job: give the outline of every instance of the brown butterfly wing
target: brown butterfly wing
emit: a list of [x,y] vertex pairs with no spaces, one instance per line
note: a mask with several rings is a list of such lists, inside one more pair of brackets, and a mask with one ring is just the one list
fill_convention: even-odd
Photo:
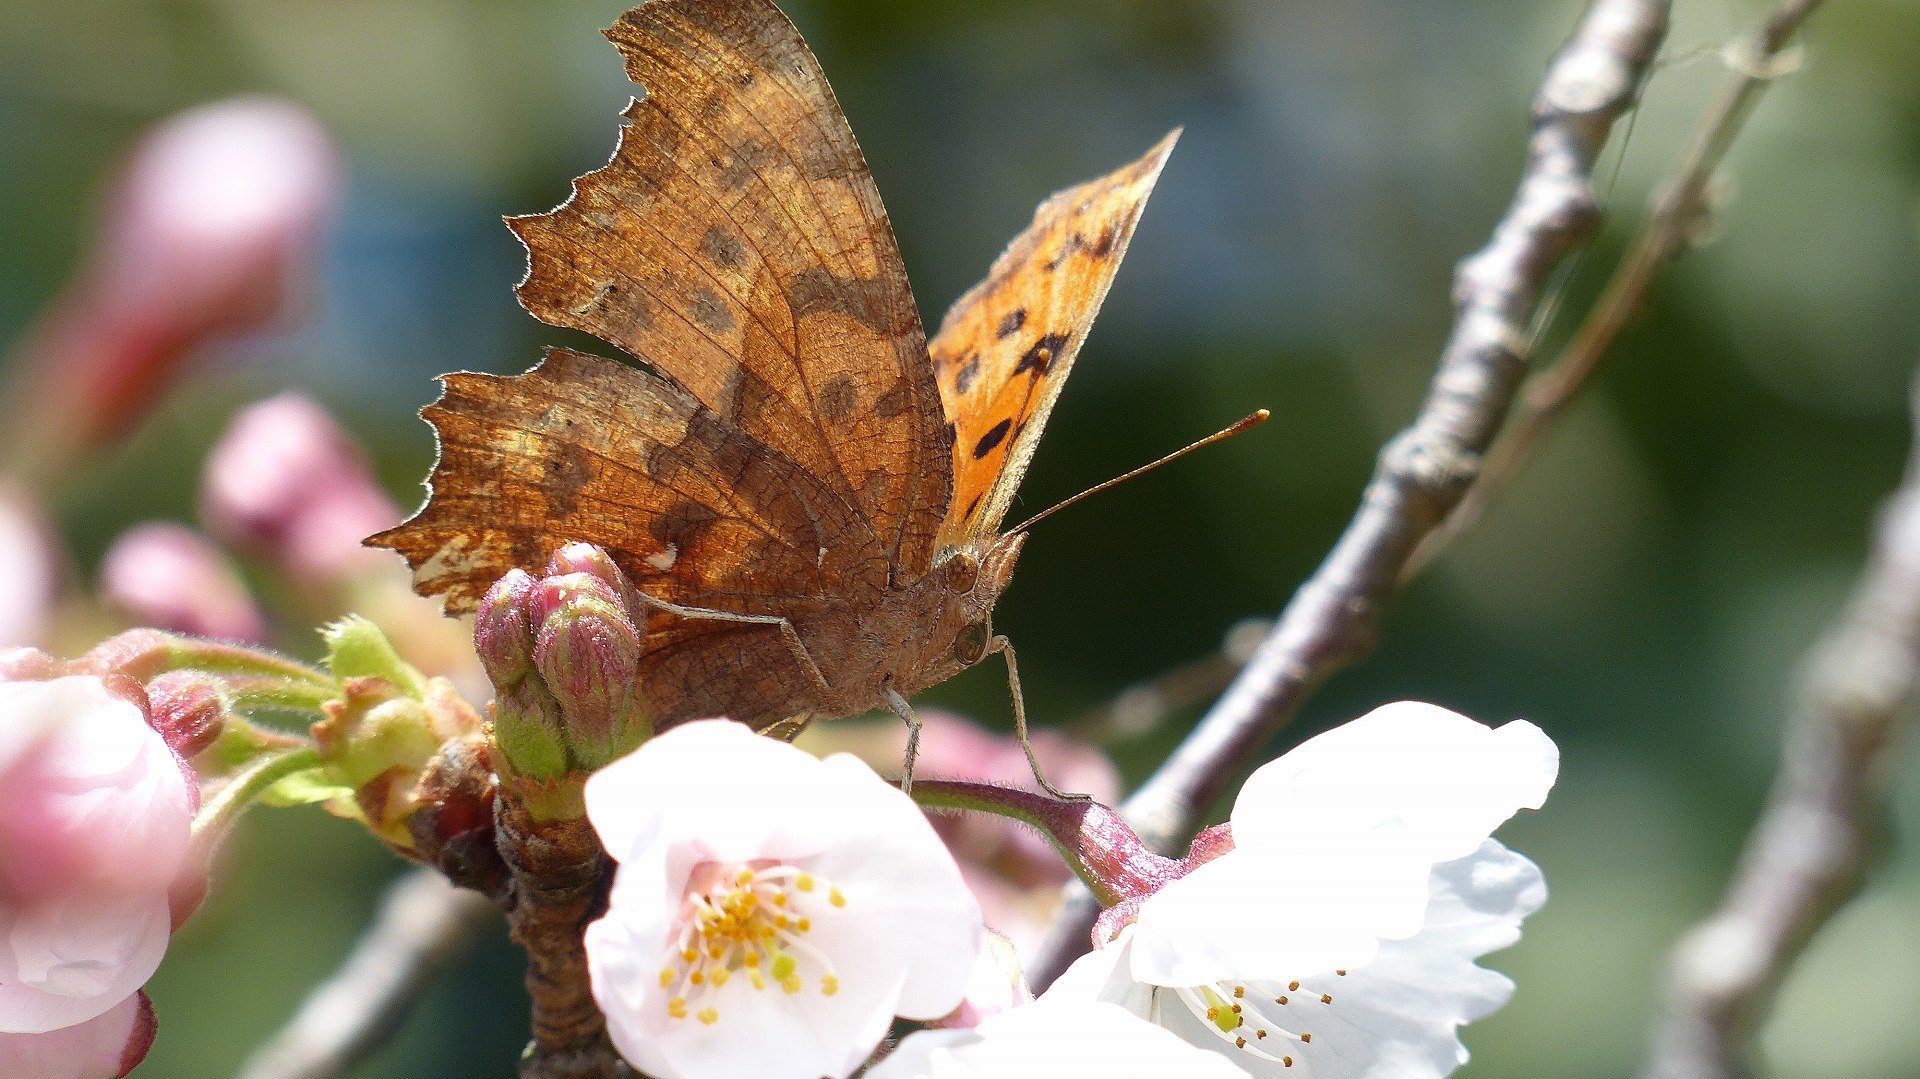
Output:
[[931,565],[935,529],[950,500],[950,436],[927,359],[925,340],[889,223],[861,154],[817,63],[788,19],[766,0],[654,0],[624,14],[607,32],[646,96],[629,107],[618,147],[608,165],[577,180],[570,200],[552,212],[509,220],[530,251],[530,273],[517,290],[523,306],[545,322],[594,334],[649,364],[741,431],[808,469],[859,511],[845,542],[876,540],[908,580]]
[[951,452],[955,495],[938,532],[939,546],[966,544],[994,532],[1004,518],[1046,421],[1113,278],[1148,197],[1179,133],[1176,129],[1140,159],[1112,173],[1058,193],[1042,203],[1029,227],[1011,242],[984,280],[954,304],[929,347],[945,408],[957,431]]
[[844,561],[832,537],[854,527],[852,507],[806,468],[752,440],[676,385],[647,371],[570,350],[551,349],[541,364],[519,377],[460,372],[443,376],[444,394],[422,413],[436,428],[439,445],[428,504],[409,521],[368,540],[401,551],[415,567],[421,591],[445,593],[450,610],[470,610],[499,576],[514,567],[539,569],[559,545],[578,539],[601,544],[644,592],[670,602],[749,613],[784,613],[799,618],[826,605],[873,600],[886,585],[886,563],[873,548],[865,563]]
[[[854,527],[852,507],[807,469],[768,450],[663,377],[602,358],[553,348],[539,367],[517,377],[458,372],[443,377],[444,395],[423,413],[436,427],[440,449],[427,506],[408,522],[368,540],[404,553],[423,592],[445,592],[449,610],[468,610],[507,569],[540,567],[563,542],[583,538],[603,545],[643,592],[672,602],[744,613],[780,614],[802,625],[842,622],[848,610],[876,602],[888,582],[887,559],[877,545],[834,547],[831,537]],[[663,723],[701,715],[729,715],[759,726],[813,710],[815,690],[796,670],[780,634],[764,626],[662,617],[650,617],[638,681],[648,714]]]

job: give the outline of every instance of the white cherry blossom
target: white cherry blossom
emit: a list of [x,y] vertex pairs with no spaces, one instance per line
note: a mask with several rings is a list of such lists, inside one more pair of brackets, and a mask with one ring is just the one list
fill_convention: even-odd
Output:
[[1253,1075],[1354,1079],[1438,1079],[1467,1059],[1456,1028],[1500,1007],[1513,989],[1509,981],[1473,961],[1518,939],[1521,920],[1545,902],[1545,884],[1537,867],[1488,836],[1517,810],[1541,805],[1557,773],[1558,751],[1538,728],[1521,720],[1495,729],[1433,705],[1401,701],[1317,737],[1255,772],[1232,810],[1232,848],[1141,901],[1136,922],[1070,969],[1042,999],[1095,999],[1119,1004],[1199,1045],[1213,1047]]
[[661,1079],[754,1075],[774,1079],[841,1079],[866,1060],[896,1016],[932,1020],[960,1005],[981,939],[981,915],[951,856],[912,801],[850,755],[818,759],[724,719],[678,725],[597,773],[586,785],[587,814],[619,865],[606,916],[587,928],[586,943],[592,986],[616,1046],[633,1065]]

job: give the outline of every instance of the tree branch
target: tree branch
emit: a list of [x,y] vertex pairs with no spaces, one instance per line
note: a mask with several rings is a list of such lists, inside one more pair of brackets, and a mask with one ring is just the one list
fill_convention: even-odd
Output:
[[[1507,416],[1528,359],[1530,317],[1554,269],[1598,228],[1599,212],[1591,181],[1594,160],[1617,119],[1632,107],[1665,35],[1670,4],[1664,0],[1596,0],[1552,62],[1534,100],[1527,164],[1515,197],[1486,247],[1460,264],[1455,281],[1456,319],[1428,395],[1414,423],[1385,445],[1356,515],[1317,571],[1297,592],[1248,665],[1172,756],[1123,807],[1144,839],[1165,851],[1191,829],[1194,816],[1219,794],[1229,778],[1293,717],[1309,690],[1371,649],[1382,610],[1418,544],[1458,503],[1479,470],[1480,459]],[[1093,914],[1090,899],[1080,896],[1064,911],[1029,975],[1043,985],[1086,947]]]
[[[1711,1079],[1746,1075],[1744,1047],[1790,965],[1826,920],[1858,891],[1876,841],[1889,767],[1909,724],[1909,709],[1920,686],[1920,442],[1916,442],[1902,485],[1882,512],[1869,562],[1850,604],[1807,659],[1801,695],[1789,723],[1779,774],[1719,909],[1684,936],[1670,959],[1666,998],[1643,1075],[1649,1079]],[[1916,383],[1915,419],[1920,426],[1920,387]]]
[[452,886],[436,870],[415,868],[390,887],[372,922],[338,971],[312,991],[286,1027],[247,1058],[239,1079],[337,1079],[387,1040],[421,996],[422,990],[465,950],[475,934],[498,917],[494,905],[477,893]]
[[1767,85],[1794,65],[1782,63],[1782,51],[1823,0],[1787,0],[1748,36],[1730,44],[1724,53],[1731,73],[1713,98],[1675,172],[1661,188],[1643,230],[1557,362],[1529,382],[1510,427],[1490,454],[1479,477],[1444,524],[1425,538],[1403,575],[1411,579],[1453,537],[1477,524],[1512,477],[1532,455],[1645,302],[1658,271],[1699,240],[1711,211],[1708,189],[1713,176]]

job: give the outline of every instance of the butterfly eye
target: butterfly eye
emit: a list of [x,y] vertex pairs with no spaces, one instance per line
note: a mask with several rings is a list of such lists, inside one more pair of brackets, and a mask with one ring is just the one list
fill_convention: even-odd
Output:
[[943,562],[941,569],[943,582],[948,591],[955,594],[961,594],[971,591],[977,579],[978,571],[978,560],[971,552],[964,550],[956,551]]
[[975,622],[963,627],[955,638],[954,656],[965,665],[972,665],[984,657],[988,642],[988,632],[984,622]]

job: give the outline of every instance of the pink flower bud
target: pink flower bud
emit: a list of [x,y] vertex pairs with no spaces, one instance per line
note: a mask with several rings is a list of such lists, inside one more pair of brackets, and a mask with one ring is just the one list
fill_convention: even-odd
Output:
[[586,543],[572,543],[563,547],[554,554],[545,570],[546,577],[554,577],[574,573],[585,573],[600,579],[612,589],[640,629],[644,630],[645,616],[645,605],[626,576],[602,548]]
[[305,292],[318,234],[338,187],[338,157],[319,123],[296,105],[264,97],[215,102],[157,124],[135,148],[107,199],[99,238],[86,268],[23,347],[24,391],[12,396],[20,407],[12,416],[22,471],[37,477],[122,430],[155,400],[193,350],[211,339],[256,331],[280,320]]
[[144,992],[135,992],[93,1019],[42,1033],[0,1033],[0,1075],[53,1079],[121,1079],[145,1058],[157,1029],[151,1004]]
[[402,512],[376,483],[364,452],[317,403],[289,392],[256,404],[237,414],[208,458],[201,491],[201,514],[208,530],[223,542],[265,558],[297,581],[329,583],[390,568],[382,553],[361,546],[362,537],[398,522]]
[[181,759],[188,759],[210,746],[222,730],[229,711],[217,680],[201,671],[184,670],[165,673],[151,680],[144,688],[149,701],[149,723]]
[[499,694],[508,694],[533,673],[534,625],[530,608],[530,597],[536,586],[535,579],[525,571],[515,568],[504,575],[486,592],[476,613],[474,637],[476,650],[486,674]]
[[219,549],[205,535],[182,525],[152,521],[130,529],[116,540],[102,563],[100,589],[108,601],[121,608],[137,623],[206,637],[258,642],[265,636],[264,619],[244,585]]
[[637,620],[613,582],[584,571],[543,578],[531,595],[531,611],[537,626],[533,656],[535,666],[564,716],[567,739],[578,762],[591,771],[634,747],[646,733],[635,694],[643,642],[644,615]]
[[31,1034],[73,1025],[100,1015],[138,989],[157,967],[172,929],[168,894],[188,865],[195,792],[189,774],[139,709],[94,676],[70,676],[43,682],[0,682],[0,850],[7,852],[0,862],[0,1030]]

